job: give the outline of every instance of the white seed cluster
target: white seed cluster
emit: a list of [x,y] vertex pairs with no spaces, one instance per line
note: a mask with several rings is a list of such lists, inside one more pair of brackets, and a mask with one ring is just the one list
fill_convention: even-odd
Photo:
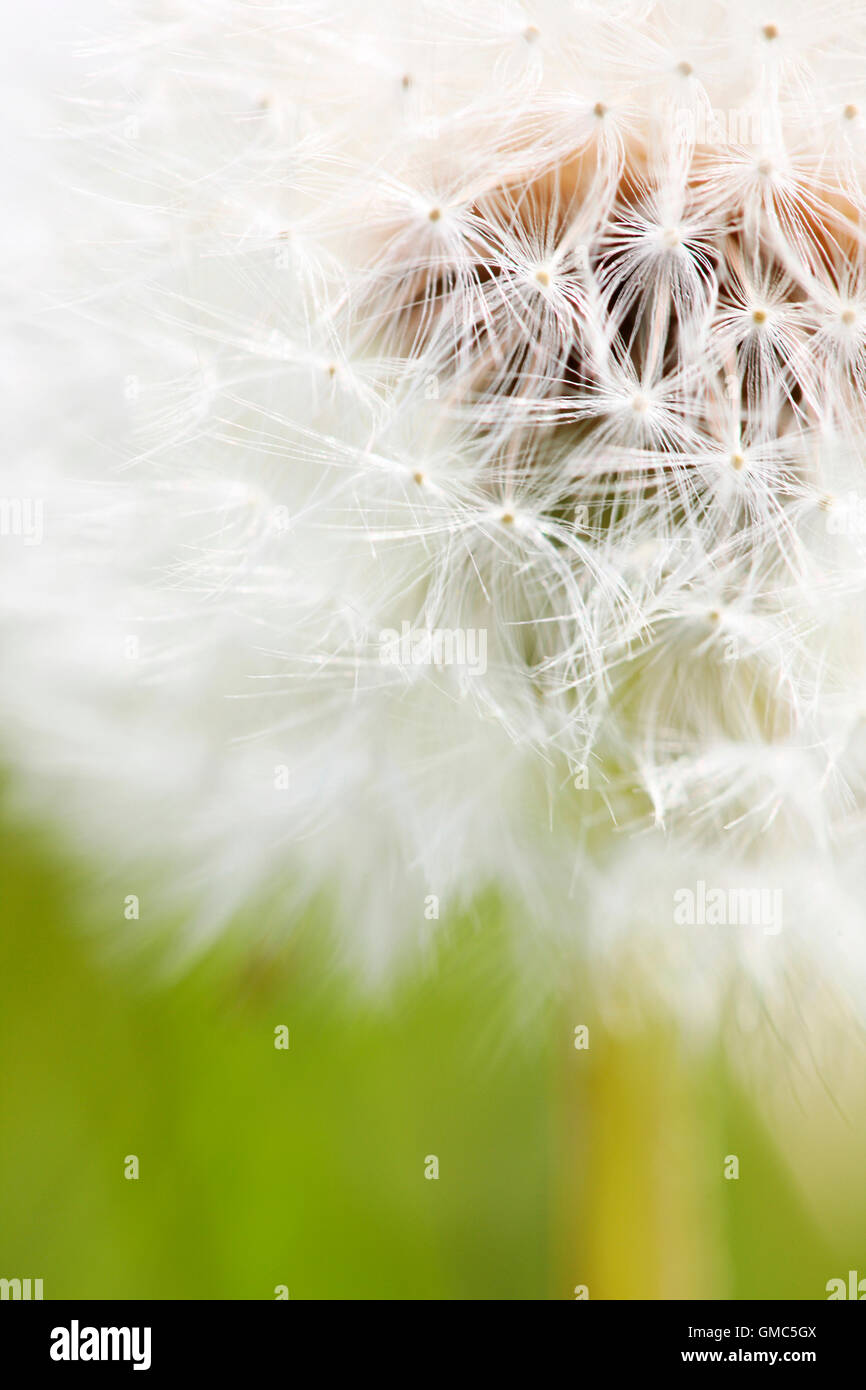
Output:
[[[268,895],[285,926],[323,893],[355,959],[379,973],[414,947],[428,894],[454,912],[494,888],[511,908],[527,957],[546,957],[540,939],[575,944],[616,980],[636,962],[663,1004],[712,1021],[742,972],[763,991],[816,969],[864,1002],[866,955],[858,847],[866,798],[866,124],[866,15],[856,3],[786,1],[772,21],[745,3],[366,4],[164,0],[88,57],[98,73],[69,118],[88,198],[63,221],[53,302],[61,358],[74,343],[84,384],[62,439],[43,429],[22,471],[41,480],[48,518],[42,546],[4,547],[5,607],[22,655],[1,689],[10,721],[28,719],[32,737],[16,747],[25,788],[49,772],[93,847],[151,865],[188,910],[187,944],[209,939],[239,902]],[[697,878],[791,886],[795,869],[811,889],[788,891],[784,934],[671,935],[670,893]]]

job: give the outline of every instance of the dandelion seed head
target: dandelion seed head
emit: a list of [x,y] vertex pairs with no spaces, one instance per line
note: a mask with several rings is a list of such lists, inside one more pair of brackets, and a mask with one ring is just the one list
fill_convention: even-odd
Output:
[[[749,6],[601,4],[561,7],[312,5],[280,0],[263,9],[175,0],[171,25],[144,17],[88,56],[96,77],[73,121],[78,220],[46,289],[59,327],[46,370],[75,403],[62,429],[22,389],[15,455],[22,499],[41,489],[50,545],[0,544],[4,620],[21,656],[0,686],[6,725],[33,735],[7,752],[24,796],[64,803],[91,855],[158,866],[168,900],[184,909],[188,951],[203,950],[247,897],[277,898],[284,930],[325,899],[360,973],[386,978],[413,955],[405,923],[431,893],[456,914],[493,886],[513,904],[514,935],[529,956],[540,936],[578,954],[601,981],[625,969],[681,1016],[720,1016],[735,980],[756,971],[772,1005],[790,978],[813,970],[866,1005],[866,938],[855,858],[866,805],[866,741],[860,720],[866,663],[866,406],[866,164],[855,105],[866,20],[849,0],[757,18]],[[647,919],[642,890],[662,861],[677,875],[769,878],[790,861],[846,888],[846,962],[793,894],[790,932],[756,950],[743,938],[672,946]],[[463,652],[463,662],[431,659],[433,638]]]

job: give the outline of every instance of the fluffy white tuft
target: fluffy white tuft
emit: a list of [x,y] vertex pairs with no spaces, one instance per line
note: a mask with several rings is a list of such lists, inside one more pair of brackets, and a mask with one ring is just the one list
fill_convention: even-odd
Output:
[[[866,15],[857,3],[786,3],[769,19],[743,3],[316,3],[167,0],[149,5],[87,54],[94,74],[66,114],[79,196],[58,219],[54,264],[17,350],[21,382],[52,381],[36,422],[26,392],[10,498],[44,501],[44,540],[25,545],[24,522],[1,540],[2,619],[16,656],[2,678],[3,725],[21,796],[45,796],[132,893],[148,868],[185,916],[184,950],[205,945],[242,901],[272,899],[282,929],[324,894],[360,967],[377,975],[418,954],[435,895],[442,925],[491,888],[505,901],[527,960],[581,952],[608,1003],[632,990],[710,1031],[734,998],[785,1010],[799,979],[823,980],[860,1015],[866,1007],[866,946],[861,841],[866,793],[866,93]],[[767,923],[676,925],[672,901],[700,880],[725,890],[784,891],[784,930]]]

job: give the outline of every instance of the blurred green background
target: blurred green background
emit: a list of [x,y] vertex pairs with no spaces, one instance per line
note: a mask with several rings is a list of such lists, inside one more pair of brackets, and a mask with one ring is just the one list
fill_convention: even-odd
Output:
[[[388,994],[359,1000],[337,976],[314,930],[277,958],[219,951],[180,978],[157,983],[152,971],[119,959],[110,965],[94,929],[130,930],[113,894],[105,922],[83,920],[80,872],[34,836],[7,826],[0,853],[2,920],[0,975],[2,1134],[0,1141],[0,1276],[44,1278],[45,1298],[270,1299],[285,1284],[292,1299],[571,1299],[581,1283],[592,1297],[824,1298],[827,1279],[866,1267],[866,1212],[858,1163],[824,1164],[825,1180],[851,1189],[829,1217],[805,1200],[795,1172],[814,1157],[809,1113],[785,1135],[784,1154],[720,1057],[684,1060],[674,1041],[661,1035],[612,1044],[595,1023],[589,1052],[574,1051],[571,1006],[527,1007],[493,903],[445,940],[435,971]],[[849,1117],[840,1131],[857,1155],[865,1127]],[[741,1180],[721,1180],[722,1156],[739,1155]],[[274,1049],[274,1028],[290,1029],[290,1050]],[[139,1180],[124,1179],[125,1157],[139,1158]],[[425,1158],[437,1155],[440,1179],[424,1179]]]

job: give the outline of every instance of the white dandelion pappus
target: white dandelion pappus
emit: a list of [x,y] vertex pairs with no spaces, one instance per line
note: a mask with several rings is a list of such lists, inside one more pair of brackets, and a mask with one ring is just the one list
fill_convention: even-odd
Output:
[[[272,898],[285,928],[325,896],[352,958],[376,977],[412,961],[426,894],[456,913],[494,885],[508,906],[524,956],[545,958],[543,935],[663,1006],[712,1029],[735,991],[760,977],[772,1010],[797,975],[814,970],[862,1012],[866,1004],[866,925],[856,892],[832,895],[844,914],[845,956],[814,906],[788,890],[785,931],[762,946],[759,972],[743,932],[672,944],[663,905],[649,924],[646,905],[667,875],[787,879],[813,864],[815,886],[856,878],[866,785],[863,543],[853,527],[827,530],[863,491],[866,157],[856,99],[866,26],[855,5],[786,5],[777,23],[757,22],[747,4],[402,5],[169,0],[140,9],[87,55],[94,76],[66,114],[82,191],[50,291],[55,375],[82,363],[66,432],[21,427],[20,472],[45,495],[46,541],[27,550],[3,542],[3,619],[18,656],[1,689],[17,795],[39,807],[50,793],[97,858],[150,872],[189,922],[182,950],[201,949],[243,901]],[[382,633],[484,633],[485,667],[382,661]]]

